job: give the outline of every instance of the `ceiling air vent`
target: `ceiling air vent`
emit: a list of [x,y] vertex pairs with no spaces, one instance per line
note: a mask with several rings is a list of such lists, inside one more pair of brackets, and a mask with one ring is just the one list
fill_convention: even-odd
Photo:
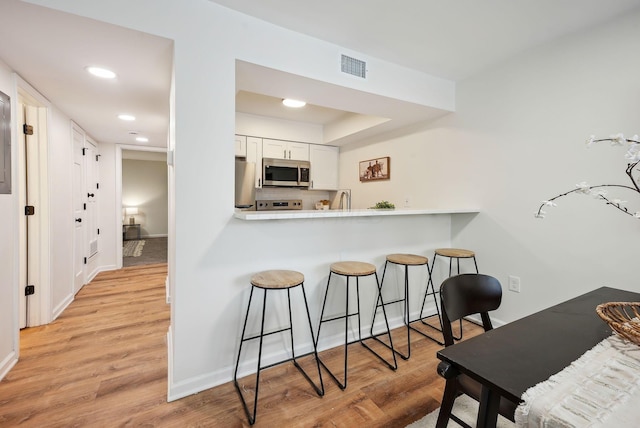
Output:
[[344,55],[342,55],[341,64],[341,71],[345,73],[350,74],[362,78],[366,78],[366,62]]

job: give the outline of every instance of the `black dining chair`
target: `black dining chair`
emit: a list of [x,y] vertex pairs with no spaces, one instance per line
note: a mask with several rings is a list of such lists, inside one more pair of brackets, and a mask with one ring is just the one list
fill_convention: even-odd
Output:
[[[479,314],[485,331],[493,329],[488,312],[496,309],[500,306],[502,297],[502,288],[500,283],[496,278],[482,274],[461,274],[447,279],[443,282],[440,289],[443,323],[442,322],[445,346],[454,345],[454,338],[451,323],[470,315]],[[436,428],[445,428],[450,418],[465,428],[472,428],[452,413],[452,408],[457,397],[462,394],[466,394],[479,402],[482,390],[481,384],[467,376],[458,372],[453,366],[443,360],[438,366],[438,374],[446,379],[444,394],[437,421]],[[514,422],[515,404],[505,399],[500,399],[499,413]]]

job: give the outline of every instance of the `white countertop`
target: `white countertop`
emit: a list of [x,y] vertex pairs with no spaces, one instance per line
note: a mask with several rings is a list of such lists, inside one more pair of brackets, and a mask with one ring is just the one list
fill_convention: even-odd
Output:
[[290,219],[329,218],[354,217],[381,216],[416,215],[454,214],[469,213],[479,213],[478,209],[459,208],[457,209],[364,209],[342,210],[292,210],[270,211],[244,211],[237,209],[233,217],[245,220],[267,220]]

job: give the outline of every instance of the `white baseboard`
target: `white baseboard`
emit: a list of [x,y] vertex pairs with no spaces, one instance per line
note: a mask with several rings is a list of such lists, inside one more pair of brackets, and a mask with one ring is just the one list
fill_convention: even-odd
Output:
[[18,356],[15,351],[11,351],[4,359],[0,364],[0,382],[18,361]]
[[141,239],[149,238],[153,238],[168,237],[168,234],[144,234],[146,235],[141,235]]
[[66,297],[59,305],[54,308],[53,307],[53,311],[51,321],[56,320],[61,313],[74,301],[74,295],[72,294]]
[[[168,401],[172,401],[210,389],[233,380],[233,373],[235,369],[235,359],[238,355],[234,355],[234,362],[230,365],[221,368],[215,371],[178,382],[173,381],[172,347],[171,332],[168,332],[169,364]],[[318,352],[344,345],[344,336],[341,332],[330,336],[323,336],[320,345]],[[280,350],[280,351],[263,354],[262,359],[262,364],[267,365],[290,358],[289,350]],[[238,378],[255,373],[258,358],[250,358],[242,362],[239,368]],[[312,343],[308,341],[296,347],[296,354],[301,355],[312,351]],[[403,326],[404,322],[402,315],[388,320],[391,329]],[[362,326],[362,337],[368,337],[370,325]],[[425,307],[425,315],[436,314],[435,307]],[[357,332],[352,330],[350,340],[354,339]],[[411,317],[417,317],[419,313],[415,312]]]

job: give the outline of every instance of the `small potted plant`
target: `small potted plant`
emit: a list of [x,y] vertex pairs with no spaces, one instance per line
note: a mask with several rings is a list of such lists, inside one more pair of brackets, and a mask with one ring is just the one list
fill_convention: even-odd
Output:
[[395,209],[395,205],[388,201],[384,200],[375,204],[375,206],[371,208],[373,209]]

